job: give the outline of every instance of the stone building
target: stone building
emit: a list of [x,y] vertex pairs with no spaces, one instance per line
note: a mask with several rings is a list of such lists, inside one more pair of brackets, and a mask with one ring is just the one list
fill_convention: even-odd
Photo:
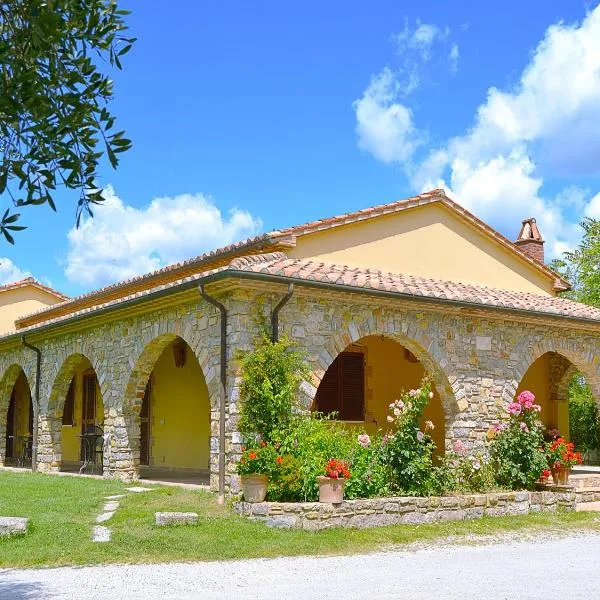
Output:
[[39,471],[79,468],[81,433],[89,426],[103,428],[103,472],[106,477],[210,478],[211,487],[222,492],[238,490],[232,466],[242,443],[236,428],[239,406],[239,374],[235,352],[250,348],[263,323],[272,328],[272,334],[286,333],[306,350],[313,376],[299,390],[306,406],[339,413],[339,417],[368,430],[385,428],[386,406],[404,389],[415,387],[426,373],[436,389],[426,416],[434,422],[437,446],[449,448],[458,438],[470,449],[483,445],[490,426],[521,389],[532,389],[542,406],[544,422],[568,435],[568,382],[575,372],[583,373],[596,398],[600,398],[600,310],[556,296],[569,285],[543,263],[543,241],[533,218],[525,220],[514,244],[448,198],[440,189],[408,199],[269,233],[73,299],[65,299],[15,320],[15,331],[0,336],[0,462],[9,462],[18,406],[31,397],[37,413],[28,425],[37,431],[33,451]]

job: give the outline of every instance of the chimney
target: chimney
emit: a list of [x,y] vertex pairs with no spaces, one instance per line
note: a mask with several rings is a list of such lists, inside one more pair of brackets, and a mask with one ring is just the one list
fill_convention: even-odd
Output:
[[535,218],[529,218],[522,221],[522,226],[515,243],[523,253],[540,263],[544,265],[544,242],[537,226]]

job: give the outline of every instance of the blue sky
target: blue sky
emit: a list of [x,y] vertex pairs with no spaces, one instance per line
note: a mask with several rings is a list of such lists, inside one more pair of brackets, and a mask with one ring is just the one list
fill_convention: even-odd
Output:
[[77,294],[208,250],[251,234],[406,197],[430,187],[445,186],[452,197],[513,239],[523,217],[536,216],[547,241],[547,254],[554,255],[578,242],[578,222],[584,214],[600,217],[600,13],[597,2],[430,2],[263,3],[171,1],[123,2],[134,11],[128,22],[138,42],[117,74],[112,110],[135,144],[116,172],[104,165],[101,184],[110,186],[108,206],[96,209],[96,218],[74,231],[75,198],[64,193],[58,197],[59,213],[32,206],[22,212],[29,229],[18,236],[16,246],[0,248],[0,278],[7,281],[30,273],[68,294]]

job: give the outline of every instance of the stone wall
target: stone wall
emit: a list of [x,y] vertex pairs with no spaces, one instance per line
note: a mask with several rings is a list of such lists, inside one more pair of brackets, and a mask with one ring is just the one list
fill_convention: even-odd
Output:
[[321,530],[335,527],[350,528],[367,528],[380,526],[404,524],[426,524],[444,521],[467,520],[490,516],[513,516],[538,512],[575,511],[575,490],[556,491],[494,493],[435,497],[401,497],[349,500],[337,505],[314,502],[304,503],[281,503],[271,502],[255,503],[239,502],[233,505],[236,512],[251,519],[263,521],[270,527]]

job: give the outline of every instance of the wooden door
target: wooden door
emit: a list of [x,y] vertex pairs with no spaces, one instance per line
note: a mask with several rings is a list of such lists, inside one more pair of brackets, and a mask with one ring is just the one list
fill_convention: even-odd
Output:
[[151,423],[152,386],[150,378],[147,384],[144,394],[142,404],[140,416],[140,464],[146,466],[150,464]]

